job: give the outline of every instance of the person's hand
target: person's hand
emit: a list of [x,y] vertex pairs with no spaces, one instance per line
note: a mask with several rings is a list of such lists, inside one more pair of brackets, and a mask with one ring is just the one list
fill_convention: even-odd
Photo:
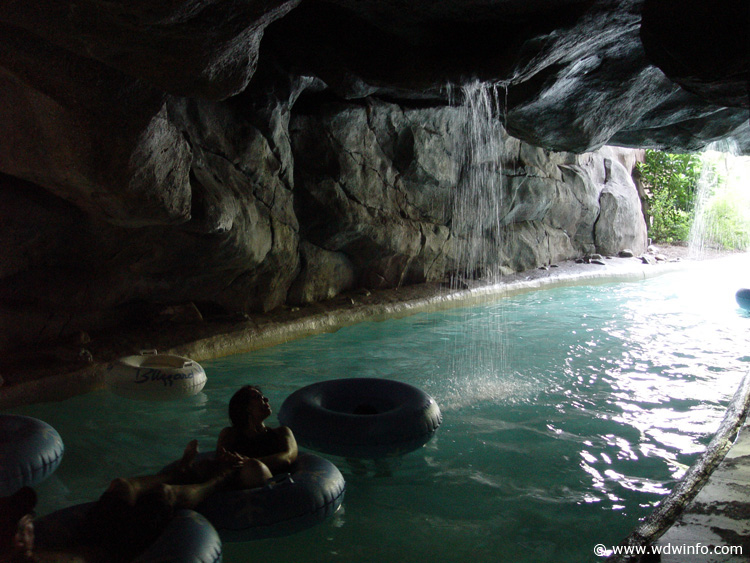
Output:
[[234,469],[241,467],[250,459],[237,453],[228,451],[222,448],[219,453],[219,460],[221,464],[225,467],[233,468]]

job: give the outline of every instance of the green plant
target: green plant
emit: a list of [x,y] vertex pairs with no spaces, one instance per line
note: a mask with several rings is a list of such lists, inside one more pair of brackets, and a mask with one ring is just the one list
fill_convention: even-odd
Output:
[[644,161],[638,165],[647,200],[645,207],[648,232],[654,242],[667,242],[686,241],[689,237],[698,183],[701,173],[702,165],[700,156],[693,154],[673,154],[647,149]]
[[746,202],[739,200],[730,193],[724,193],[717,196],[710,201],[705,212],[705,221],[706,225],[705,242],[713,246],[725,249],[744,250],[750,247],[750,221],[746,213],[743,213],[742,204]]

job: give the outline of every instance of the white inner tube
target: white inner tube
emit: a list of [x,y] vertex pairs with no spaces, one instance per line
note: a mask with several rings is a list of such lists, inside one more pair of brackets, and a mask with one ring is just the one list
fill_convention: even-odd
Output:
[[207,378],[205,372],[201,365],[191,359],[169,354],[161,354],[151,351],[119,359],[109,366],[106,376],[107,387],[117,395],[132,399],[153,400],[171,400],[195,395],[204,388]]

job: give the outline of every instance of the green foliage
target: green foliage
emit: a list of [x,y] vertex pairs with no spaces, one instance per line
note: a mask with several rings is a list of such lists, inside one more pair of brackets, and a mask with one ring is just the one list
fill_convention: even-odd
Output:
[[701,180],[705,192],[696,208],[693,232],[693,237],[701,240],[691,240],[691,244],[726,249],[745,250],[750,248],[750,199],[747,188],[747,178],[750,171],[750,160],[731,156],[721,153],[707,153],[704,157],[704,173]]
[[672,242],[688,240],[698,183],[701,173],[701,158],[696,154],[672,154],[647,149],[644,162],[638,164],[642,182],[647,194],[647,225],[650,238],[655,242]]
[[709,152],[701,154],[671,154],[647,149],[644,162],[638,165],[646,195],[645,207],[649,237],[656,243],[669,243],[690,240],[692,246],[744,250],[750,248],[750,199],[747,188],[747,179],[750,174],[750,160],[716,152]]
[[748,220],[747,214],[742,212],[741,203],[747,203],[734,197],[730,194],[722,194],[710,201],[705,212],[705,221],[707,228],[705,244],[725,249],[745,250],[750,248],[750,220]]

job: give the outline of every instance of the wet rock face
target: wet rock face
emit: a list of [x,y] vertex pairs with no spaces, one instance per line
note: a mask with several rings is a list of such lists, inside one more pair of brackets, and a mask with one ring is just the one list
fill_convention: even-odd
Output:
[[177,95],[213,99],[222,99],[241,92],[248,84],[257,66],[259,47],[265,26],[294,9],[300,0],[273,0],[261,2],[210,0],[179,0],[167,2],[140,0],[125,2],[111,2],[92,0],[82,2],[46,0],[31,5],[20,0],[10,0],[0,10],[0,20],[15,32],[34,34],[26,42],[33,43],[41,40],[64,52],[95,60],[123,74],[145,81],[162,91]]
[[[703,18],[709,43],[726,55],[719,69],[692,55],[698,42],[685,40],[679,21],[703,10],[700,2],[538,0],[408,2],[364,0],[250,2],[206,0],[103,2],[99,0],[31,3],[14,0],[0,6],[0,295],[0,348],[131,322],[148,322],[165,305],[194,302],[201,313],[271,310],[285,304],[305,304],[357,287],[374,288],[439,279],[457,271],[466,276],[525,269],[590,252],[641,251],[646,237],[625,153],[599,149],[604,143],[692,150],[733,134],[741,150],[750,152],[747,103],[738,85],[747,78],[747,59],[736,55],[733,32],[715,46],[716,32],[737,14],[735,3],[717,4],[717,18]],[[471,148],[464,85],[477,79],[496,83],[487,128],[500,146]],[[489,200],[470,195],[481,171]]]
[[[627,152],[609,148],[596,154],[577,155],[539,150],[508,136],[497,122],[492,136],[505,140],[494,147],[476,146],[467,138],[467,121],[473,118],[465,108],[445,108],[437,110],[405,110],[397,105],[371,100],[366,104],[331,105],[312,115],[297,115],[291,120],[290,131],[295,158],[295,201],[302,238],[322,248],[351,257],[362,286],[385,287],[443,279],[447,272],[512,272],[571,258],[597,249],[611,255],[626,247],[645,248],[646,234],[637,193],[630,174],[635,159],[627,160]],[[481,196],[484,185],[492,185],[496,194]],[[469,216],[463,221],[458,215],[464,211]]]
[[745,153],[750,151],[748,72],[746,36],[746,4],[739,0],[726,0],[708,5],[697,0],[689,2],[564,0],[551,2],[488,1],[392,2],[345,0],[305,3],[268,27],[263,46],[299,73],[320,77],[336,94],[349,99],[375,95],[401,100],[430,100],[440,104],[447,99],[446,83],[459,84],[472,79],[498,81],[507,86],[504,117],[508,131],[516,137],[551,150],[583,152],[608,144],[696,151],[712,141],[734,135]]

